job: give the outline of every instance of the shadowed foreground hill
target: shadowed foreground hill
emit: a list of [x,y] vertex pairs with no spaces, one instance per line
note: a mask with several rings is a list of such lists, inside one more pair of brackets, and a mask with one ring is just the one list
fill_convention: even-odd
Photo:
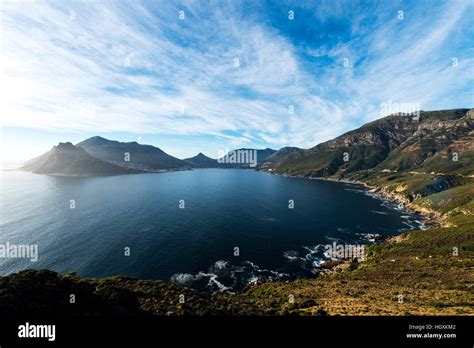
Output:
[[[71,273],[63,275],[47,270],[28,270],[0,278],[0,313],[3,319],[43,319],[98,318],[148,318],[154,315],[227,315],[243,313],[254,314],[263,314],[258,309],[240,300],[234,301],[232,296],[227,294],[214,294],[200,293],[168,282],[143,280],[118,276],[101,279],[80,278]],[[185,304],[180,303],[180,296],[184,296]],[[75,303],[70,302],[72,293],[75,297]]]

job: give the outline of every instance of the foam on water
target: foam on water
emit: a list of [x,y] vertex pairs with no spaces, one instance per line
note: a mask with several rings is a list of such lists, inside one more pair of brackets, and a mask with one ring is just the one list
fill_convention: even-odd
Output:
[[207,271],[201,271],[195,274],[182,273],[174,274],[170,279],[172,282],[189,287],[196,288],[200,290],[211,292],[218,291],[223,291],[232,292],[241,290],[249,285],[258,281],[283,280],[290,280],[290,275],[285,273],[263,268],[248,260],[239,265],[231,265],[229,261],[219,260],[214,263]]

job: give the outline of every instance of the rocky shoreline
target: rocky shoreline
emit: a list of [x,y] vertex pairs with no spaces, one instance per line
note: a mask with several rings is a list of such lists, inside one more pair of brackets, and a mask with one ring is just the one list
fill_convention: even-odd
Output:
[[[369,183],[356,180],[344,179],[333,177],[309,177],[277,173],[269,171],[264,171],[270,174],[276,175],[280,175],[293,178],[303,178],[313,180],[319,180],[336,182],[357,185],[361,187],[365,190],[381,199],[394,203],[409,213],[415,213],[420,215],[429,222],[428,227],[446,227],[450,226],[445,217],[440,213],[434,210],[419,206],[413,203],[405,196],[389,190],[385,187],[379,187],[367,184]],[[353,267],[354,259],[345,259],[328,263],[319,270],[318,276],[327,276],[349,270]],[[374,242],[374,244],[396,243],[402,240],[403,233],[398,235],[381,239]]]
[[304,178],[312,180],[317,180],[330,181],[358,185],[382,199],[389,201],[398,205],[402,204],[405,211],[412,213],[417,213],[423,216],[425,219],[430,221],[430,227],[442,227],[449,226],[444,215],[434,210],[414,204],[406,197],[395,192],[389,190],[385,187],[378,187],[370,185],[368,183],[356,180],[343,179],[334,177],[313,177],[297,176],[285,174],[274,173],[267,171],[267,173],[297,178]]

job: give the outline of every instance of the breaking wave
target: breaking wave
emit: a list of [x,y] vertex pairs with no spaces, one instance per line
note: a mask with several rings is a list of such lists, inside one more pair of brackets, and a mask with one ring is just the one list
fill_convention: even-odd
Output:
[[250,261],[245,261],[238,265],[231,265],[228,261],[220,260],[214,263],[207,271],[201,271],[195,274],[185,273],[178,273],[173,275],[170,280],[174,283],[200,290],[210,292],[221,291],[232,292],[239,291],[251,284],[259,281],[282,280],[290,280],[290,274],[262,268]]

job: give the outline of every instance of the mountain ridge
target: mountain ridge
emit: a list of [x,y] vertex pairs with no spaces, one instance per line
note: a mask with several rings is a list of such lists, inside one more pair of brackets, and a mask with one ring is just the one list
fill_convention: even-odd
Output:
[[[463,153],[474,151],[472,136],[474,125],[473,109],[454,109],[452,110],[428,111],[421,111],[418,119],[412,116],[402,116],[390,115],[374,121],[296,154],[284,156],[269,167],[273,172],[312,177],[319,177],[334,176],[343,177],[348,173],[371,169],[381,165],[380,169],[403,170],[418,168],[425,161],[437,153],[450,154],[452,145],[460,145],[459,140],[465,145],[456,147]],[[408,144],[418,143],[420,148],[409,148]],[[459,168],[459,163],[450,163],[451,167]],[[439,134],[444,130],[450,130],[449,134]],[[397,149],[399,154],[397,160],[396,153]],[[407,166],[407,161],[413,163]]]
[[33,172],[39,174],[78,176],[105,175],[112,175],[134,173],[133,171],[96,158],[87,153],[84,149],[74,146],[71,142],[60,143],[53,147],[50,151],[25,163],[20,169]]
[[168,170],[177,169],[185,169],[189,165],[184,161],[176,158],[168,154],[159,148],[151,145],[143,145],[136,142],[121,142],[113,140],[109,140],[99,136],[95,136],[80,142],[75,145],[82,148],[91,155],[102,160],[124,167],[145,172],[150,171]]
[[[348,178],[356,173],[368,170],[385,171],[403,171],[416,170],[422,167],[435,171],[468,173],[472,170],[470,165],[474,160],[474,144],[473,140],[474,118],[474,109],[453,109],[449,110],[421,111],[417,117],[413,115],[389,115],[366,124],[332,139],[307,149],[295,147],[284,147],[278,150],[242,148],[236,149],[217,159],[210,158],[201,153],[193,157],[182,160],[169,155],[158,147],[132,142],[122,142],[95,136],[75,144],[93,158],[127,169],[120,173],[151,172],[158,172],[170,170],[183,170],[197,168],[255,168],[281,174],[311,177],[325,177]],[[39,165],[48,159],[50,155],[44,154],[25,163],[20,169],[35,168],[41,172]],[[245,152],[244,161],[232,161],[232,155]],[[452,161],[446,160],[450,156],[457,159]],[[93,160],[89,160],[91,164],[100,165]],[[118,172],[110,167],[112,173]],[[88,172],[83,167],[82,172]]]
[[184,161],[188,162],[195,167],[202,168],[210,168],[217,167],[218,163],[216,159],[211,158],[205,155],[201,152],[200,151],[197,155],[189,158],[184,159]]

